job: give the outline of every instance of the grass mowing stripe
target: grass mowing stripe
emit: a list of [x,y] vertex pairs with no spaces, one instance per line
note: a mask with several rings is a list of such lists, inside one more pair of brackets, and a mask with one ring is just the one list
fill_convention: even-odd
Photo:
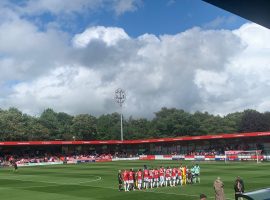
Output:
[[[145,191],[143,192],[148,192],[152,193],[150,192],[154,193],[163,194],[172,195],[185,196],[194,197],[198,197],[198,195],[194,195],[181,193],[176,193],[168,192],[170,193],[165,192],[151,191]],[[227,198],[225,199],[229,200],[233,200],[235,199]],[[215,199],[215,197],[209,197],[207,198]]]

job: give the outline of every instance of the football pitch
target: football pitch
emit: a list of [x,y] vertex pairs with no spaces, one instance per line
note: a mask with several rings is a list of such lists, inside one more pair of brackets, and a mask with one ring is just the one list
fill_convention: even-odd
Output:
[[[179,166],[180,161],[117,161],[119,162],[96,163],[73,165],[61,165],[34,167],[29,167],[19,168],[18,172],[14,173],[12,168],[0,168],[0,189],[1,199],[16,200],[87,200],[97,199],[120,200],[166,200],[195,200],[199,199],[199,193],[205,193],[209,199],[214,199],[213,182],[219,175],[224,182],[226,199],[234,199],[233,184],[236,176],[241,176],[245,182],[246,191],[250,191],[261,188],[265,188],[270,186],[270,175],[269,171],[270,167],[270,163],[262,163],[258,164],[249,162],[241,163],[207,162],[198,162],[201,168],[201,183],[197,184],[173,187],[156,188],[141,191],[121,192],[118,191],[117,173],[118,169],[142,168],[145,163],[148,167],[171,166]],[[182,162],[189,166],[193,164],[192,162]]]

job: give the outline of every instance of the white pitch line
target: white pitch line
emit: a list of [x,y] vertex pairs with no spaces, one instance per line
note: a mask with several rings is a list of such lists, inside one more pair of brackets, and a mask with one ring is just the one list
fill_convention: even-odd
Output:
[[[12,178],[12,179],[7,178],[3,178],[1,179],[11,180],[15,180],[29,182],[47,183],[49,184],[60,185],[79,185],[84,183],[88,183],[102,180],[103,179],[99,176],[94,176],[96,177],[97,177],[97,178],[93,180],[83,181],[75,183],[61,183],[57,182],[45,181],[29,180],[21,179],[16,179]],[[31,186],[30,186],[28,187],[13,187],[16,188],[30,188]],[[32,187],[37,187],[42,187],[40,186],[33,186]],[[47,187],[48,186],[41,186],[43,187]],[[52,186],[54,185],[50,185]]]
[[89,183],[90,182],[101,181],[102,179],[102,177],[100,176],[95,176],[99,178],[96,179],[87,181],[78,182],[78,184]]

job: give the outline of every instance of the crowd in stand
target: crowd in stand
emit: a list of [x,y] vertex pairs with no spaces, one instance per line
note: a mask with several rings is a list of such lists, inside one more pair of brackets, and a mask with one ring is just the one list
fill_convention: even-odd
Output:
[[0,159],[0,163],[2,166],[6,166],[10,165],[10,163],[14,161],[18,164],[33,163],[37,163],[52,162],[56,162],[60,161],[60,158],[56,156],[45,156],[33,157],[29,157],[29,155],[25,155],[21,157],[14,156],[10,156],[8,155],[4,157],[1,157]]
[[92,154],[66,155],[57,154],[55,155],[50,155],[46,154],[44,155],[34,156],[29,154],[25,154],[23,155],[18,156],[16,155],[6,155],[2,157],[0,157],[0,164],[6,166],[10,165],[11,162],[15,160],[18,165],[22,164],[31,163],[38,163],[57,162],[64,161],[83,160],[87,160],[106,159],[111,159],[113,155],[109,154],[98,154],[92,155]]
[[[119,152],[115,152],[99,153],[95,152],[87,153],[83,153],[75,152],[71,154],[59,154],[61,153],[56,154],[34,151],[31,153],[14,152],[13,154],[0,154],[0,165],[4,165],[12,160],[16,160],[17,164],[31,163],[54,162],[65,161],[84,160],[110,159],[115,158],[126,158],[137,157],[144,154],[149,155],[181,155],[207,156],[224,155],[224,151],[229,150],[253,150],[248,144],[242,143],[237,144],[223,144],[225,145],[217,144],[210,144],[207,148],[205,147],[202,149],[195,148],[191,150],[187,151],[176,151],[168,153],[168,150],[166,153],[161,151],[157,153],[158,152],[150,152],[139,153],[137,148],[132,151],[131,152],[129,148],[129,153],[123,151]],[[256,149],[263,149],[263,145],[256,145]]]
[[60,158],[61,160],[66,162],[78,160],[84,161],[89,160],[106,160],[111,159],[114,157],[110,154],[93,154],[95,155],[91,154],[80,154],[78,155],[61,156]]
[[225,145],[217,144],[213,144],[209,146],[210,147],[202,150],[199,150],[194,148],[194,149],[185,153],[187,155],[200,155],[204,156],[213,155],[224,155],[225,153],[225,151],[234,150],[244,150],[242,151],[251,150],[263,150],[263,146],[258,144],[257,144],[255,149],[253,149],[247,144],[244,143],[240,144],[223,144]]

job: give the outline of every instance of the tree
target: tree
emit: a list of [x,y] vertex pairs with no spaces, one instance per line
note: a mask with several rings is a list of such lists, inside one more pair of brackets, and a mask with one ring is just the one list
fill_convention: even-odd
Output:
[[264,118],[266,126],[266,131],[270,131],[270,112],[266,112],[262,115],[264,115]]
[[50,130],[41,124],[39,119],[31,116],[27,116],[27,140],[51,140],[50,134]]
[[[120,139],[120,114],[118,113],[111,113],[113,114],[102,115],[98,118],[97,123],[97,135],[98,139],[104,140],[113,139]],[[124,130],[123,128],[124,135],[124,139],[126,139],[126,123],[124,117],[123,120],[123,124]]]
[[[53,140],[57,139],[66,140],[72,140],[74,136],[78,140],[103,140],[120,139],[120,113],[104,114],[97,118],[89,114],[82,114],[75,116],[62,112],[58,113],[49,108],[43,111],[39,117],[34,117],[23,113],[16,108],[10,108],[7,110],[0,109],[0,140],[4,141],[27,140]],[[123,119],[123,123],[124,139],[160,138],[169,137],[173,137],[189,135],[200,135],[224,133],[266,131],[270,131],[270,112],[261,113],[254,110],[247,110],[240,112],[231,113],[225,116],[213,115],[206,112],[196,112],[193,114],[180,109],[164,107],[156,113],[152,120],[143,118],[135,119],[131,117],[127,120]]]
[[21,114],[23,113],[16,108],[9,108],[9,109],[5,111],[1,110],[0,113],[0,124],[1,136],[1,140],[23,140],[27,139],[27,115]]
[[95,140],[97,136],[97,129],[96,122],[96,118],[90,115],[86,114],[81,114],[76,116],[75,116],[72,121],[71,132],[76,139],[77,140]]
[[167,108],[162,108],[162,110],[156,113],[155,112],[156,116],[153,120],[153,124],[154,128],[158,131],[157,135],[165,137],[173,137],[177,136],[190,135],[194,133],[197,129],[199,125],[198,125],[197,121],[193,121],[192,116],[191,114],[186,112],[183,110],[178,110],[174,108],[169,109]]
[[143,138],[148,135],[149,135],[150,138],[150,134],[151,135],[149,131],[150,129],[150,122],[146,119],[142,118],[138,119],[133,119],[131,116],[128,121],[125,123],[125,127],[124,125],[126,139],[138,139]]
[[58,128],[58,134],[59,134],[58,138],[60,138],[64,140],[69,140],[73,139],[72,126],[74,117],[63,112],[61,112],[57,114]]
[[225,116],[224,119],[224,123],[225,125],[224,130],[225,128],[224,133],[233,133],[238,132],[241,121],[243,116],[243,112],[234,112],[236,113],[231,113]]
[[54,110],[49,108],[45,110],[44,110],[39,119],[40,124],[49,130],[49,134],[51,139],[62,139],[57,137],[59,137],[60,129],[59,131],[58,115],[57,113],[53,111]]
[[269,124],[267,124],[267,120],[265,116],[257,111],[253,110],[245,110],[241,119],[239,126],[239,131],[242,132],[250,132],[263,131],[267,131],[269,126]]

